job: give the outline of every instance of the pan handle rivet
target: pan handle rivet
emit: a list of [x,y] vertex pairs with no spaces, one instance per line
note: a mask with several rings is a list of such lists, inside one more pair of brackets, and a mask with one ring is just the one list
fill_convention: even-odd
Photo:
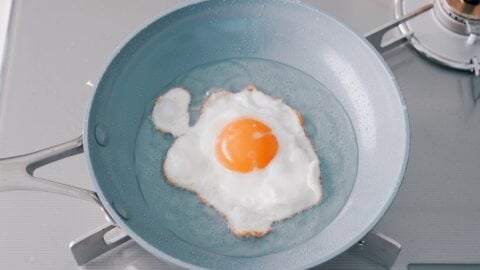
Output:
[[101,125],[99,124],[98,123],[95,127],[94,131],[95,139],[98,145],[102,146],[106,146],[108,141],[106,129]]
[[112,206],[116,213],[122,218],[126,220],[130,219],[129,218],[127,211],[120,205],[117,203],[112,202]]

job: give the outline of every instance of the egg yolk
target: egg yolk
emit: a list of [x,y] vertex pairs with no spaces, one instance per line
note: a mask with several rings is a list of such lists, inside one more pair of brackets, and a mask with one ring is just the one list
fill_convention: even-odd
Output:
[[231,170],[244,173],[249,172],[257,168],[262,169],[266,167],[275,156],[278,150],[278,143],[276,137],[270,128],[261,122],[250,118],[246,118],[233,121],[225,127],[217,138],[215,147],[217,158],[223,166]]

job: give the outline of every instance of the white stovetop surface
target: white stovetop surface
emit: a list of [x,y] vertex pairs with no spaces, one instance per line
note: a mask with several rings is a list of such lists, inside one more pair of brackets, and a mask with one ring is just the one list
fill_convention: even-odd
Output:
[[4,50],[5,50],[7,32],[10,15],[11,10],[12,0],[3,0],[0,4],[0,75],[1,73],[1,68],[3,61]]
[[[15,1],[11,21],[11,34],[9,38],[4,73],[0,90],[0,156],[5,157],[24,153],[50,146],[74,138],[82,132],[82,124],[87,101],[103,68],[115,49],[131,34],[166,10],[172,8],[183,0],[141,0],[137,1],[121,0],[85,1],[63,0],[45,0],[41,1]],[[67,197],[37,192],[19,191],[0,194],[0,269],[78,269],[68,249],[70,241],[105,223],[103,215],[95,205]],[[393,17],[392,11],[393,1],[372,0],[348,1],[311,0],[306,2],[312,3],[350,23],[361,32],[374,28]],[[141,249],[135,244],[130,242],[114,252],[86,266],[85,269],[166,269],[175,267],[160,261]],[[78,155],[40,169],[37,175],[90,189],[92,186],[83,155]]]

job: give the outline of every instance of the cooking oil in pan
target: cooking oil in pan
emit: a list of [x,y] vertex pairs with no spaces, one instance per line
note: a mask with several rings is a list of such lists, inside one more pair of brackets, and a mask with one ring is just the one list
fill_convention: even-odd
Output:
[[320,160],[324,198],[320,204],[297,215],[290,219],[275,223],[271,232],[262,238],[237,238],[230,232],[224,219],[213,209],[200,202],[195,194],[172,186],[165,181],[162,169],[163,160],[174,139],[168,134],[163,134],[155,130],[150,117],[155,98],[146,110],[141,127],[138,132],[135,150],[136,174],[147,204],[151,209],[153,222],[165,227],[187,243],[212,252],[229,256],[258,256],[283,251],[305,241],[309,241],[335,218],[344,206],[354,184],[357,170],[358,154],[354,131],[347,114],[333,94],[321,83],[307,74],[293,67],[273,61],[253,58],[234,58],[210,63],[193,68],[174,80],[157,93],[161,95],[173,87],[181,87],[190,91],[192,98],[189,110],[191,126],[195,123],[199,115],[199,111],[206,97],[214,91],[225,89],[235,92],[245,89],[248,85],[253,85],[275,98],[279,98],[302,114],[306,130],[315,147]]

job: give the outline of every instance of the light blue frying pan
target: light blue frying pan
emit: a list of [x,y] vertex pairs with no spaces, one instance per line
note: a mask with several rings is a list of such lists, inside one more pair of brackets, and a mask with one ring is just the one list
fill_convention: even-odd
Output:
[[[392,74],[376,51],[361,37],[346,26],[322,12],[301,4],[282,1],[202,1],[181,7],[163,16],[136,34],[115,56],[104,73],[92,98],[85,122],[84,137],[28,155],[0,160],[0,190],[33,189],[60,193],[95,201],[101,205],[114,222],[144,248],[158,257],[189,268],[242,269],[267,269],[306,268],[325,262],[349,248],[365,235],[378,221],[391,203],[401,182],[408,156],[409,134],[405,105]],[[251,84],[284,101],[301,112],[304,117],[306,129],[320,158],[323,186],[325,196],[321,204],[294,217],[274,224],[272,232],[262,239],[237,238],[229,232],[226,222],[212,209],[202,204],[193,193],[173,187],[165,182],[161,166],[164,157],[173,140],[170,136],[155,132],[149,115],[155,98],[171,88],[179,86],[189,89],[193,96],[190,111],[193,125],[198,115],[198,109],[210,88],[224,88],[238,91]],[[32,177],[32,172],[41,165],[85,150],[96,193]]]

